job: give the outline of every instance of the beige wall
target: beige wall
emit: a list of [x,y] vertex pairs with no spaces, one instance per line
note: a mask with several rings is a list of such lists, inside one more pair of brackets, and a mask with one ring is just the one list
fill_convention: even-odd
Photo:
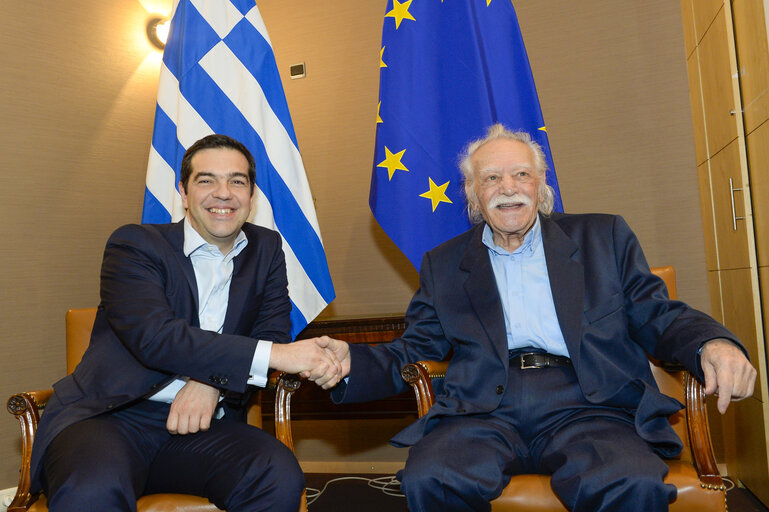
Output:
[[678,2],[585,0],[579,2],[556,0],[546,2],[515,0],[515,4],[538,88],[566,210],[573,213],[593,211],[622,214],[639,237],[650,265],[676,265],[679,297],[701,310],[710,312],[699,198],[680,9]]
[[[64,374],[63,313],[69,307],[94,305],[98,300],[98,268],[104,240],[118,224],[138,221],[155,103],[158,61],[142,33],[148,13],[138,0],[43,2],[6,2],[0,22],[0,181],[0,202],[11,215],[0,231],[5,247],[0,253],[0,321],[5,328],[0,350],[0,398],[21,390],[47,387]],[[677,3],[661,0],[612,1],[515,0],[538,87],[567,211],[621,212],[639,235],[651,264],[675,264],[679,270],[679,296],[700,308],[709,310],[681,23]],[[345,1],[261,0],[259,4],[272,38],[313,192],[338,298],[324,316],[373,315],[403,311],[416,285],[416,273],[373,221],[367,205],[378,85],[378,60],[384,0]],[[0,489],[16,485],[19,445],[15,422],[8,414],[0,423]],[[307,79],[288,81],[288,65],[303,61],[307,64]]]

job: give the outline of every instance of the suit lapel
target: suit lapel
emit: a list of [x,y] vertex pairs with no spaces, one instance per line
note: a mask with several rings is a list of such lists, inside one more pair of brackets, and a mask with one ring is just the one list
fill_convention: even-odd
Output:
[[167,235],[168,240],[174,250],[180,265],[187,280],[194,298],[196,309],[195,313],[196,317],[199,310],[199,300],[197,283],[193,266],[190,258],[184,255],[184,219],[171,225]]
[[582,263],[579,248],[576,243],[567,236],[554,220],[540,215],[545,256],[552,295],[557,316],[562,333],[570,355],[576,367],[578,364],[582,325],[584,294],[584,267]]
[[235,333],[243,312],[245,308],[242,306],[246,298],[249,283],[253,282],[253,273],[257,270],[256,265],[244,265],[244,262],[248,260],[250,251],[256,251],[257,241],[247,236],[248,242],[241,252],[233,260],[233,273],[230,285],[227,310],[223,326],[222,332],[230,334]]
[[467,278],[464,283],[464,288],[485,332],[499,357],[503,361],[508,359],[506,331],[504,320],[504,314],[487,248],[482,244],[482,235],[485,224],[482,223],[475,227],[460,264],[460,270],[467,272]]

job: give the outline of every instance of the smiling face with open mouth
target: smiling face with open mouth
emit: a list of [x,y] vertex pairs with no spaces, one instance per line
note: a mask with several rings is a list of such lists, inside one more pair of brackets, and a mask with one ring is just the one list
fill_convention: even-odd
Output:
[[228,148],[210,148],[198,151],[191,160],[192,172],[185,191],[181,183],[179,187],[183,205],[187,212],[188,219],[193,228],[208,242],[217,246],[223,254],[229,252],[242,226],[250,215],[252,192],[249,177],[249,163],[239,151]]
[[528,146],[522,142],[500,137],[485,144],[476,150],[472,157],[474,173],[474,185],[480,211],[493,233],[494,242],[501,247],[512,252],[520,246],[526,234],[535,223],[538,210],[538,194],[540,178],[536,170],[534,157]]

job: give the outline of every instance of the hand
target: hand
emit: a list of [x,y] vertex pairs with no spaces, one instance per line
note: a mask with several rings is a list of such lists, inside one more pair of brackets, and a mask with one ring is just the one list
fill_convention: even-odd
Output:
[[179,434],[183,435],[200,431],[207,431],[210,427],[212,418],[219,401],[219,389],[195,380],[189,380],[177,394],[172,403],[166,425],[167,430],[172,434]]
[[725,413],[731,400],[740,400],[753,394],[756,377],[756,371],[747,359],[741,349],[729,340],[719,338],[708,341],[704,344],[701,354],[701,364],[705,378],[705,393],[709,395],[715,393],[718,397],[717,406],[721,414]]
[[321,347],[312,339],[305,339],[286,344],[273,343],[270,358],[269,366],[274,369],[290,373],[297,373],[302,377],[307,378],[325,389],[329,389],[337,384],[340,379],[342,367],[334,352]]
[[324,336],[315,339],[316,344],[321,347],[334,353],[336,358],[341,363],[341,371],[340,380],[348,376],[350,372],[351,362],[349,346],[346,342],[328,337],[329,336]]

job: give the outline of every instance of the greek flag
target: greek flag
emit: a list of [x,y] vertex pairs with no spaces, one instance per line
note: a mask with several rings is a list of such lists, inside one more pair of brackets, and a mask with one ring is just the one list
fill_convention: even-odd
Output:
[[375,151],[369,201],[372,212],[382,228],[418,270],[425,251],[467,230],[471,224],[466,214],[462,180],[456,158],[468,141],[483,137],[489,125],[499,122],[511,129],[527,131],[543,148],[548,163],[547,183],[555,189],[555,211],[563,210],[546,131],[526,51],[513,6],[509,0],[453,0],[444,2],[415,0],[388,0],[385,12],[380,60],[380,84]]
[[254,0],[176,0],[161,68],[153,137],[149,159],[142,219],[142,223],[162,223],[180,220],[185,215],[178,190],[181,160],[186,148],[202,137],[214,133],[227,134],[248,146],[256,161],[255,213],[252,222],[278,231],[283,239],[292,309],[292,334],[293,338],[335,297],[311,194],[268,34]]

